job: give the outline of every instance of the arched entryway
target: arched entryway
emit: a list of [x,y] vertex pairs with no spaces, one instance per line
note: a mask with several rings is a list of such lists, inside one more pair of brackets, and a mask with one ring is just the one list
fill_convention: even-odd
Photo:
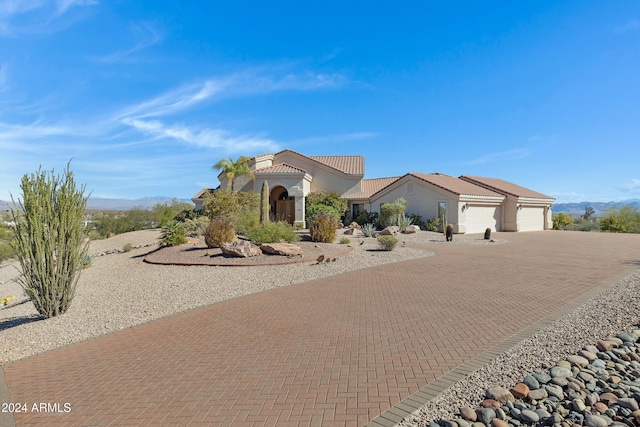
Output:
[[270,193],[270,208],[271,206],[270,219],[273,221],[285,221],[291,224],[294,224],[295,218],[295,197],[289,195],[287,189],[281,186],[275,186]]

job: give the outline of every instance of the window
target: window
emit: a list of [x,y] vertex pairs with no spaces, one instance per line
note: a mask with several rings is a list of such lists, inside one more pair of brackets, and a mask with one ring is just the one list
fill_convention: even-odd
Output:
[[438,213],[438,218],[441,219],[444,217],[446,220],[446,201],[441,201],[443,202],[438,202],[438,210],[437,215]]
[[352,207],[352,216],[353,218],[357,218],[360,213],[364,211],[364,204],[353,204]]

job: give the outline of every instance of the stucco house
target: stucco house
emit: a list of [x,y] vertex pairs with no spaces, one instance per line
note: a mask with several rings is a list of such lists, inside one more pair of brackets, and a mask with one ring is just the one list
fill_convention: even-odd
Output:
[[[233,191],[251,191],[260,192],[264,181],[268,181],[270,193],[271,216],[276,219],[305,225],[304,197],[311,192],[321,190],[337,192],[349,201],[349,208],[354,217],[362,210],[379,213],[381,205],[403,197],[408,201],[407,214],[420,214],[425,219],[446,216],[448,223],[453,225],[455,233],[481,233],[487,228],[497,231],[529,231],[550,229],[552,225],[552,205],[556,199],[500,179],[469,176],[455,177],[439,173],[428,174],[412,172],[399,177],[364,179],[364,158],[360,156],[307,156],[289,149],[273,154],[264,154],[252,158],[249,166],[254,175],[253,179],[247,176],[236,177]],[[204,189],[191,199],[200,210],[206,194],[216,189]],[[222,189],[227,185],[225,174],[218,175]]]

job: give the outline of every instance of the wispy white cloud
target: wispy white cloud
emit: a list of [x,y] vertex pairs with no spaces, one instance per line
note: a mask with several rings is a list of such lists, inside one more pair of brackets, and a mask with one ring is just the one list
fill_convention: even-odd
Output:
[[68,13],[70,9],[80,7],[98,5],[98,0],[0,0],[0,35],[12,37],[24,33],[46,33],[52,30],[50,25],[64,15]]
[[207,148],[223,149],[229,153],[252,151],[257,149],[268,150],[277,150],[279,146],[276,142],[270,139],[251,135],[235,135],[229,130],[205,128],[199,130],[183,125],[167,125],[157,120],[143,120],[135,119],[133,120],[125,120],[125,123],[133,127],[143,133],[159,138],[169,138],[200,147]]
[[640,21],[636,19],[634,19],[623,25],[617,26],[613,29],[614,34],[619,35],[633,31],[640,30]]
[[620,186],[620,190],[621,190],[626,193],[636,195],[640,194],[640,179],[631,179],[631,180],[625,183]]
[[527,157],[532,154],[532,150],[528,148],[518,148],[516,149],[508,150],[489,154],[481,156],[475,159],[465,162],[465,163],[469,165],[473,165],[494,162],[500,162],[516,160],[522,159]]
[[128,63],[137,61],[133,54],[161,42],[162,37],[159,31],[151,24],[147,22],[142,22],[131,25],[131,30],[137,41],[134,46],[127,49],[115,52],[108,55],[93,58],[94,61],[105,63]]

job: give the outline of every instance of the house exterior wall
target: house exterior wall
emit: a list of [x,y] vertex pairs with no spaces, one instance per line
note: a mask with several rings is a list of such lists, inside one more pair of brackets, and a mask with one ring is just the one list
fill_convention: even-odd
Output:
[[316,191],[323,190],[329,192],[334,191],[344,196],[356,193],[361,191],[361,186],[362,176],[350,176],[323,166],[313,161],[309,161],[291,153],[282,153],[274,160],[274,164],[278,164],[285,163],[304,170],[313,178],[311,184],[310,191]]
[[280,175],[271,174],[267,177],[262,177],[258,176],[252,181],[253,187],[249,189],[260,194],[264,180],[268,182],[270,191],[277,186],[281,186],[287,189],[289,196],[295,197],[295,223],[301,223],[305,228],[305,196],[309,193],[310,185],[310,177],[301,174],[297,175],[286,174]]
[[417,214],[422,216],[425,220],[438,217],[438,202],[446,202],[446,211],[447,221],[454,226],[454,233],[465,232],[459,229],[459,200],[458,196],[435,187],[430,186],[426,183],[412,177],[408,177],[390,186],[389,190],[380,193],[371,199],[369,211],[380,213],[380,205],[383,203],[390,203],[401,197],[407,200],[408,204],[406,214]]

